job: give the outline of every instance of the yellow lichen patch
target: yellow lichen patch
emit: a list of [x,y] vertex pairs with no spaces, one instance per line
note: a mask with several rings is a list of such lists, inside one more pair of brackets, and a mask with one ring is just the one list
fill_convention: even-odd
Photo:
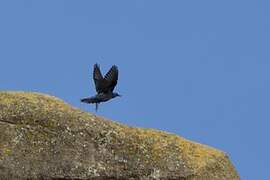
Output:
[[1,146],[0,147],[0,154],[2,154],[2,156],[9,156],[12,152],[10,148],[7,147],[9,146],[3,145]]
[[6,155],[10,155],[11,154],[11,150],[9,149],[3,149],[3,154]]
[[[139,150],[143,154],[147,154],[151,156],[150,159],[161,165],[170,157],[168,156],[173,156],[175,160],[184,161],[186,166],[193,169],[194,172],[198,172],[202,170],[202,168],[206,167],[210,164],[217,163],[217,159],[221,158],[225,158],[225,154],[222,152],[214,149],[207,146],[192,142],[185,139],[176,135],[157,130],[152,129],[138,128],[128,128],[124,126],[120,126],[114,123],[114,128],[118,130],[118,132],[124,140],[130,146],[129,150],[138,153]],[[144,156],[143,158],[148,158]]]
[[183,142],[178,142],[178,146],[180,146],[182,150],[181,152],[183,158],[184,156],[190,166],[193,167],[195,171],[200,171],[202,167],[203,168],[213,163],[218,163],[217,161],[220,157],[224,158],[226,156],[222,152],[209,147],[204,145],[199,144],[186,140]]
[[43,120],[41,119],[47,120],[46,123],[43,123],[44,126],[53,127],[57,126],[57,121],[62,118],[65,114],[73,112],[73,109],[65,103],[57,98],[37,93],[13,92],[2,92],[1,95],[0,104],[3,108],[2,109],[1,115],[4,116],[14,117],[14,121],[13,119],[9,120],[17,124],[40,124],[40,122],[36,122],[38,119]]

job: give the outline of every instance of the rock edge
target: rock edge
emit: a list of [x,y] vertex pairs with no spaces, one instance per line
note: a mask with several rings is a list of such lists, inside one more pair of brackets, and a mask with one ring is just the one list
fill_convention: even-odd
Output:
[[158,130],[130,127],[84,112],[69,105],[55,97],[37,93],[13,92],[0,92],[0,179],[172,179],[195,180],[236,180],[240,179],[235,169],[231,163],[227,155],[223,152],[207,146],[187,140],[179,136]]

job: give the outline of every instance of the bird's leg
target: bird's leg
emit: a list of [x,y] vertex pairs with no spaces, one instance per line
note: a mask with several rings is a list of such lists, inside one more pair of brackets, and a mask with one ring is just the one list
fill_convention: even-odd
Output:
[[96,108],[95,109],[97,113],[98,108],[98,104],[100,103],[94,103],[96,104]]

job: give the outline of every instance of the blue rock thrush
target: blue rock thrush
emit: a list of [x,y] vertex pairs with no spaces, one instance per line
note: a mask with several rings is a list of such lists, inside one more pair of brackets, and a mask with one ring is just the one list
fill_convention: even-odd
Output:
[[109,100],[116,97],[121,96],[117,93],[112,92],[117,84],[118,78],[118,69],[116,65],[113,65],[111,68],[103,78],[103,76],[100,70],[100,68],[98,64],[95,64],[94,66],[93,77],[97,94],[94,96],[86,98],[81,99],[81,103],[82,102],[90,104],[96,104],[96,110],[97,112],[99,103],[108,101]]

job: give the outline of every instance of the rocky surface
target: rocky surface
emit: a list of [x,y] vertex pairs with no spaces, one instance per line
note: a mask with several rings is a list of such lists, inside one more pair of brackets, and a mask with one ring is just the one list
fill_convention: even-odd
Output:
[[213,148],[190,141],[176,135],[157,130],[131,127],[114,122],[82,111],[73,107],[54,97],[46,95],[34,93],[14,92],[0,92],[0,179],[95,179],[99,180],[104,179],[172,179],[195,180],[239,180],[238,175],[226,154]]

